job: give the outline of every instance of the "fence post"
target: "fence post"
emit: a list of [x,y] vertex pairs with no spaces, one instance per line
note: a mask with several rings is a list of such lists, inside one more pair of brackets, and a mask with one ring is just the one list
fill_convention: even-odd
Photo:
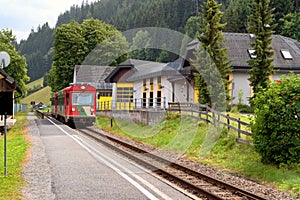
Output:
[[209,123],[208,116],[208,106],[209,105],[205,104],[206,114],[206,122]]
[[198,120],[202,119],[201,118],[201,114],[200,105],[196,104],[197,108],[196,109],[198,112]]
[[240,139],[241,133],[240,134],[241,127],[240,118],[238,118],[238,139]]
[[213,112],[215,110],[212,110],[212,114],[213,119],[212,122],[213,120],[213,125],[216,126],[216,123],[215,112]]
[[229,127],[230,123],[230,118],[229,120],[230,115],[228,113],[227,116],[228,117],[227,120],[228,127],[228,131],[230,131],[230,125]]

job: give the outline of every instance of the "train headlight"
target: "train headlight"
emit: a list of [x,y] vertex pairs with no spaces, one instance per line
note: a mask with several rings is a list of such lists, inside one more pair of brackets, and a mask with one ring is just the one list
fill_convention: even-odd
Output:
[[75,108],[70,109],[73,111],[71,112],[75,112]]
[[94,112],[94,108],[91,108],[91,112]]

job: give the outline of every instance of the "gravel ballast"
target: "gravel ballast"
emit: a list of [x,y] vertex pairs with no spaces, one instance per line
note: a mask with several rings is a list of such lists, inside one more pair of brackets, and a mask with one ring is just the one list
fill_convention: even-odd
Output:
[[[40,133],[34,115],[30,113],[28,116],[29,121],[27,129],[28,135],[31,141],[31,147],[29,153],[28,162],[23,168],[23,176],[25,180],[26,186],[22,191],[22,193],[26,199],[31,200],[51,200],[55,199],[55,195],[52,190],[51,169],[46,156],[45,152],[45,148],[43,143],[40,137]],[[282,199],[286,199],[290,200],[293,199],[289,194],[277,190],[273,187],[266,185],[262,185],[254,181],[248,180],[228,173],[224,173],[219,170],[215,168],[206,166],[206,165],[186,160],[187,159],[179,158],[177,162],[188,167],[219,179],[232,184],[261,195],[273,200]],[[153,148],[148,145],[136,142],[130,141],[133,143],[148,150]],[[123,139],[126,140],[128,143],[128,139]],[[123,137],[115,136],[119,138]]]

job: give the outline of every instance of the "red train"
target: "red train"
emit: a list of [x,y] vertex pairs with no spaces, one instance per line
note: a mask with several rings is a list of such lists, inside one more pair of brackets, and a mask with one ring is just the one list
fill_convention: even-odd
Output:
[[87,126],[91,125],[95,122],[96,118],[96,89],[90,85],[74,84],[68,87],[63,89],[60,91],[55,93],[51,99],[52,105],[52,116],[62,122],[70,125],[74,127],[79,126]]

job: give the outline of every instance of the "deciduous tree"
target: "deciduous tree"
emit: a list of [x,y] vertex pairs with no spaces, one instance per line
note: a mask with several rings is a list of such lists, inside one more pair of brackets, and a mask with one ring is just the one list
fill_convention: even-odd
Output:
[[1,30],[0,33],[0,51],[4,51],[8,53],[10,56],[10,64],[4,70],[6,73],[14,79],[24,95],[26,91],[26,82],[29,81],[29,77],[27,75],[27,66],[25,57],[20,55],[15,48],[13,44],[14,43],[16,42],[16,38],[13,35],[11,30]]
[[[95,19],[90,19],[84,21],[81,25],[73,20],[68,24],[64,24],[56,29],[54,37],[54,47],[53,66],[51,70],[48,74],[48,83],[51,87],[53,91],[57,91],[69,85],[73,80],[73,73],[75,65],[85,64],[102,65],[114,64],[116,62],[124,60],[123,55],[117,54],[121,51],[116,52],[116,50],[123,49],[126,47],[126,39],[112,26]],[[113,41],[108,39],[114,37]],[[103,62],[107,60],[107,58],[109,63]],[[98,47],[99,43],[101,47]]]

